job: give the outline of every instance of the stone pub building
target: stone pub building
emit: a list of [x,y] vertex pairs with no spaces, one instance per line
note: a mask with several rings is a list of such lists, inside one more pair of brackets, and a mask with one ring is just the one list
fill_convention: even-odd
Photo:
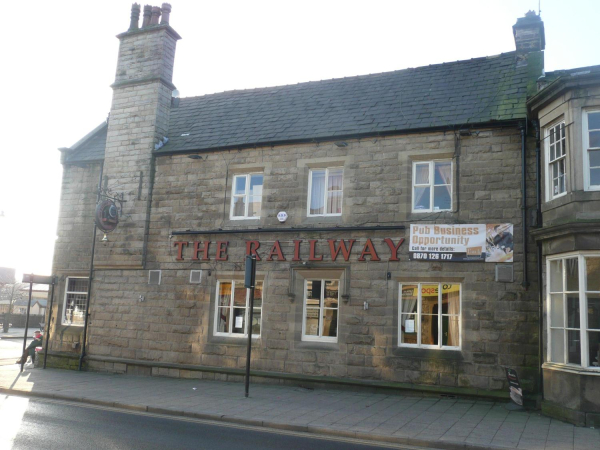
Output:
[[[172,80],[178,34],[170,24],[170,8],[133,5],[129,29],[121,34],[110,118],[62,154],[63,182],[53,273],[59,278],[50,327],[50,364],[76,366],[84,339],[85,307],[90,302],[84,363],[89,369],[122,373],[225,380],[242,379],[248,333],[252,333],[252,372],[258,382],[393,388],[425,393],[507,398],[506,367],[516,369],[527,398],[534,399],[540,388],[540,291],[536,239],[541,240],[552,271],[567,267],[575,253],[580,268],[591,261],[572,244],[550,245],[556,234],[533,235],[544,219],[565,227],[557,215],[562,207],[593,216],[579,190],[577,172],[585,169],[567,158],[569,194],[538,216],[535,123],[552,99],[541,100],[538,80],[543,74],[544,29],[540,18],[531,12],[512,27],[517,49],[503,54],[386,73],[178,99]],[[97,233],[91,281],[89,276],[96,204],[113,198],[120,221],[112,233]],[[252,323],[248,323],[249,295],[243,285],[244,257],[257,255],[257,280]],[[544,131],[580,108],[560,94],[562,116],[540,118]],[[597,345],[592,330],[587,343]],[[563,324],[561,337],[571,333]]]

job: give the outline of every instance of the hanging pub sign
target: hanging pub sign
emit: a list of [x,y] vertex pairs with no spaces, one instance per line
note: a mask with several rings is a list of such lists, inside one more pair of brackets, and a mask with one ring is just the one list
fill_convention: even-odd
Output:
[[445,261],[458,262],[500,262],[504,263],[513,262],[513,224],[505,223],[498,224],[411,224],[410,229],[409,254],[409,260]]

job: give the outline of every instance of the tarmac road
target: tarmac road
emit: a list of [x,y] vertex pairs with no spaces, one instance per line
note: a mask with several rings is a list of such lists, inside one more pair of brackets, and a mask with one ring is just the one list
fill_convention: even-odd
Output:
[[273,431],[240,425],[226,425],[184,418],[170,418],[149,413],[125,412],[109,408],[76,404],[51,400],[41,400],[7,395],[0,397],[0,421],[2,428],[0,435],[0,448],[5,449],[202,449],[267,449],[303,450],[307,449],[330,450],[360,450],[390,448],[413,449],[417,447],[380,445],[339,438],[322,438],[306,437],[297,432]]

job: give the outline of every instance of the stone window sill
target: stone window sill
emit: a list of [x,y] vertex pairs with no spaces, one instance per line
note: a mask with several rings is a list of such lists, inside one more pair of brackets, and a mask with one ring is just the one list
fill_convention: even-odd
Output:
[[542,369],[549,370],[553,370],[583,375],[600,376],[600,367],[596,368],[592,367],[587,368],[570,365],[561,364],[555,363],[547,363],[542,364]]

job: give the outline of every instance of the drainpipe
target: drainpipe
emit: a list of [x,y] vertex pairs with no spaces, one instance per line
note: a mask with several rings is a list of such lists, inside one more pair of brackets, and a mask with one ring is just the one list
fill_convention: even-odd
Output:
[[523,280],[522,285],[526,290],[529,285],[527,267],[527,242],[528,238],[527,233],[527,196],[526,173],[526,124],[522,122],[519,125],[521,136],[522,170],[522,207],[521,205],[522,215],[523,241]]
[[[89,272],[88,285],[86,303],[84,318],[84,325],[80,357],[79,359],[78,370],[82,371],[82,365],[85,354],[87,331],[89,319],[89,308],[93,275],[94,260],[97,228],[97,226],[94,219],[94,226],[92,239],[91,256]],[[100,200],[102,184],[103,170],[103,161],[100,166],[100,172],[98,184],[96,206]]]
[[[538,294],[538,306],[539,322],[538,336],[539,380],[539,392],[542,401],[544,397],[543,374],[542,366],[543,362],[543,303],[544,299],[543,294],[543,286],[542,263],[543,259],[541,241],[537,241],[537,272]],[[538,228],[542,228],[541,197],[541,163],[540,140],[540,134],[539,121],[534,119],[533,124],[535,129],[536,149],[535,147],[536,167],[536,223]]]

